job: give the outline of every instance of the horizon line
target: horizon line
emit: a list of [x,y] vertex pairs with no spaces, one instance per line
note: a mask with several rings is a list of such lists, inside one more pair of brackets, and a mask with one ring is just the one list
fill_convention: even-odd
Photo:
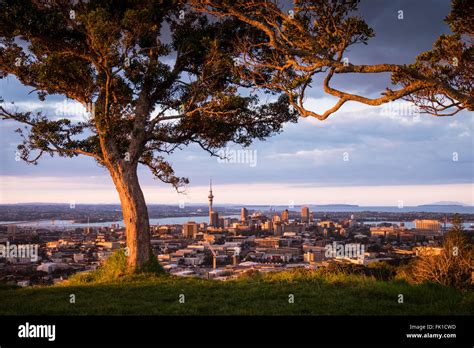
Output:
[[[294,204],[294,207],[313,206],[340,206],[365,207],[399,207],[396,205],[362,205],[346,203],[336,203],[322,204],[307,203],[303,204]],[[442,204],[434,202],[436,203],[429,203],[414,205],[406,205],[399,209],[402,209],[408,207],[435,206],[451,206],[474,207],[474,205],[467,204],[462,202],[442,203]],[[15,203],[0,203],[0,206],[9,205],[70,205],[72,202],[19,202]],[[229,203],[218,203],[212,205],[221,206],[264,206],[275,207],[288,206],[288,204],[251,204]],[[120,202],[98,203],[78,203],[74,202],[74,205],[116,205],[120,206]],[[207,202],[203,203],[197,202],[199,203],[186,203],[185,205],[191,206],[198,205],[206,206],[209,204]],[[156,205],[173,206],[177,204],[157,203],[147,203],[147,205]]]

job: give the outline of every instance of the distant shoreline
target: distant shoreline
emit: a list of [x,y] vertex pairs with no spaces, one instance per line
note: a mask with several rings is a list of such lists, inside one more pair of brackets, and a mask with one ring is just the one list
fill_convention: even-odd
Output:
[[[395,208],[399,209],[398,206],[382,205],[364,205],[336,203],[332,204],[323,204],[305,203],[303,204],[295,204],[294,207],[304,207],[302,206],[325,208],[333,207],[340,208],[355,208],[359,209],[380,208],[386,208],[390,209]],[[237,207],[271,207],[276,208],[283,207],[287,207],[287,205],[281,204],[250,204],[228,203],[230,204],[222,203],[216,203],[214,206],[234,208]],[[28,203],[1,203],[0,207],[9,206],[68,206],[71,204],[66,202],[58,203],[49,202],[43,203],[26,202]],[[453,207],[470,208],[474,209],[474,205],[465,204],[460,202],[456,203],[450,204],[439,204],[435,203],[431,204],[422,204],[410,206],[404,208],[440,207]],[[120,203],[76,203],[75,206],[113,206],[120,207]],[[162,203],[150,203],[146,205],[151,207],[156,206],[171,207],[176,205]],[[185,203],[189,207],[198,207],[207,206],[209,203]]]

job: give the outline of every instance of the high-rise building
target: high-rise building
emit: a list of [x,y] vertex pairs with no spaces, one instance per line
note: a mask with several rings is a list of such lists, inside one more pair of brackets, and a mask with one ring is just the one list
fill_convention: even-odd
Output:
[[198,227],[197,223],[193,221],[190,221],[184,224],[183,223],[183,227],[182,231],[184,238],[189,238],[189,239],[193,238],[193,240],[196,236],[198,232]]
[[222,227],[227,228],[231,227],[232,223],[232,219],[230,218],[224,218],[226,219],[222,219],[224,220],[223,225]]
[[215,228],[219,227],[219,217],[217,212],[215,211],[211,211],[210,214],[210,226]]
[[416,229],[420,229],[436,231],[440,231],[441,229],[441,223],[437,220],[415,220],[415,227]]
[[282,223],[279,221],[274,221],[273,224],[273,234],[277,236],[281,236],[283,234]]
[[214,197],[212,191],[212,179],[210,179],[210,189],[208,198],[209,202],[209,225],[217,228],[217,217],[215,221],[214,221],[216,224],[213,224],[213,216],[212,217],[213,209],[213,199]]
[[246,222],[248,219],[248,210],[246,208],[242,208],[241,211],[241,221]]
[[269,220],[267,221],[266,221],[262,224],[262,228],[264,231],[268,231],[270,233],[274,232],[273,231],[273,222]]
[[281,216],[281,220],[284,222],[288,222],[289,220],[289,213],[288,209],[286,209],[282,212]]
[[302,207],[301,212],[301,218],[303,223],[308,223],[309,221],[309,217],[310,213],[309,212],[309,208],[305,206],[306,207]]

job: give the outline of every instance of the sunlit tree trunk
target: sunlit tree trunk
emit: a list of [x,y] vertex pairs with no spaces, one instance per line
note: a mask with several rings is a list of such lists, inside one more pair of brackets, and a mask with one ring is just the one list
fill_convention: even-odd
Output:
[[126,229],[126,237],[128,260],[128,267],[130,272],[134,272],[139,270],[149,261],[151,256],[150,233],[149,218],[145,199],[139,183],[136,164],[129,166],[121,166],[109,170],[120,198],[123,217]]

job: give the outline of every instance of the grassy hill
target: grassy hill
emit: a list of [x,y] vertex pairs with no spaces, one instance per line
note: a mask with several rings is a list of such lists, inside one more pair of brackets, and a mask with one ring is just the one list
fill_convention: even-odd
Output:
[[[0,287],[0,315],[379,315],[457,315],[474,314],[474,295],[472,291],[462,292],[455,289],[432,284],[412,285],[399,280],[379,281],[369,277],[357,275],[322,275],[306,271],[291,271],[250,277],[225,282],[190,278],[179,278],[165,275],[159,276],[145,274],[134,276],[127,276],[114,280],[86,283],[79,281],[72,281],[57,286],[15,289]],[[180,293],[185,295],[185,303],[179,303]],[[294,294],[294,304],[289,303],[289,294]],[[75,294],[75,303],[70,303],[70,294]],[[403,294],[404,303],[398,303],[399,294]]]

